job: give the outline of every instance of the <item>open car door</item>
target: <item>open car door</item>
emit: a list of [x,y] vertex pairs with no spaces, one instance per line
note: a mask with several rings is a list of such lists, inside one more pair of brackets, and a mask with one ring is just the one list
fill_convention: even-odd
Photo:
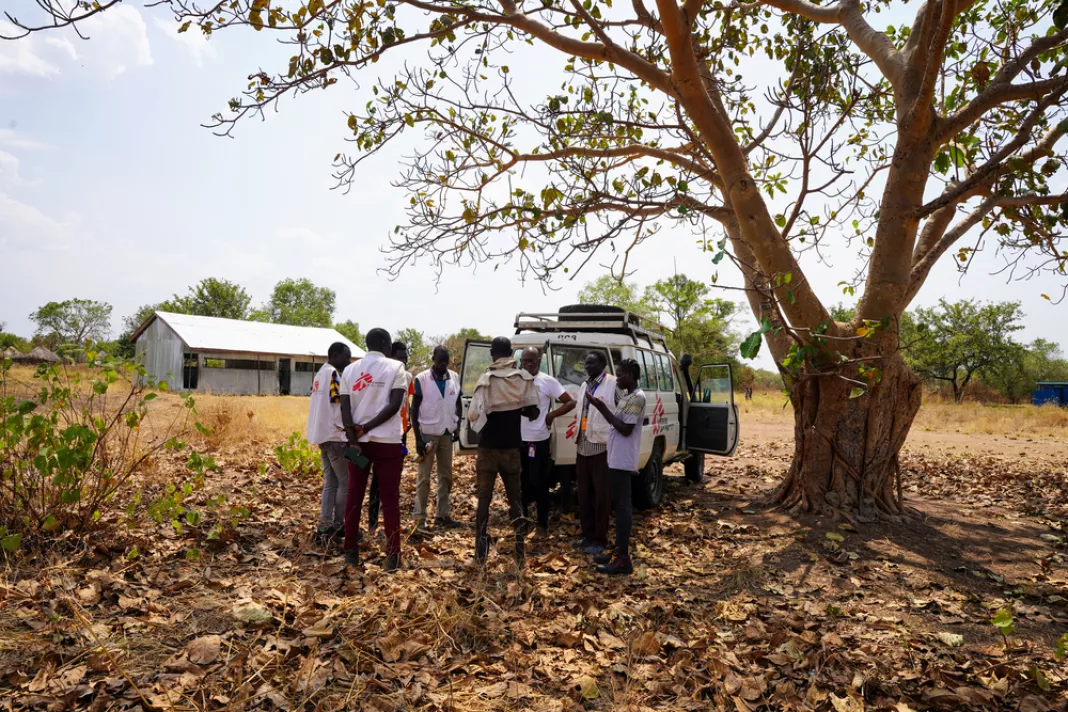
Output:
[[738,418],[733,399],[733,382],[730,364],[703,365],[691,396],[686,422],[685,444],[687,451],[725,456],[732,455],[737,446],[739,437]]
[[460,373],[462,406],[459,430],[459,449],[471,451],[478,447],[479,434],[472,429],[467,416],[474,390],[479,379],[492,363],[492,358],[490,354],[490,342],[467,340],[465,344],[464,354]]

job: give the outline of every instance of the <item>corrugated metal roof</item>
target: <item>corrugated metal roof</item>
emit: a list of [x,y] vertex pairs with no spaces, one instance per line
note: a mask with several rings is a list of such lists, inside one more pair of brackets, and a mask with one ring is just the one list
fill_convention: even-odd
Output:
[[[181,314],[158,311],[154,315],[171,327],[186,344],[191,349],[271,355],[307,355],[325,358],[332,343],[339,341],[349,345],[354,358],[362,358],[366,352],[332,328],[305,327]],[[141,326],[140,333],[150,323],[151,319]]]

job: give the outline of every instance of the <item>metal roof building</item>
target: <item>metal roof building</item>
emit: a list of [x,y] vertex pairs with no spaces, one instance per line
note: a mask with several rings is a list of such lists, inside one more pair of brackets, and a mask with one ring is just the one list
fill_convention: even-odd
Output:
[[326,360],[329,347],[334,341],[349,345],[354,358],[363,358],[365,352],[332,328],[303,327],[181,314],[157,311],[132,334],[137,360],[145,366],[149,379],[155,382],[166,381],[171,390],[193,391],[219,394],[302,395],[310,393],[315,373]]

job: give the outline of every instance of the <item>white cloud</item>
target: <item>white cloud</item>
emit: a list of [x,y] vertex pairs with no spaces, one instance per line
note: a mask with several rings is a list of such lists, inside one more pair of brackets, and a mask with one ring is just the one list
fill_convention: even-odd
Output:
[[165,34],[176,41],[190,56],[197,66],[203,66],[207,60],[214,59],[217,55],[216,49],[207,36],[195,26],[191,26],[185,33],[178,33],[179,25],[171,21],[156,17],[154,21],[157,27]]
[[0,149],[0,189],[13,187],[22,184],[23,181],[19,172],[19,159],[15,156]]
[[23,137],[23,135],[13,129],[8,129],[0,128],[0,146],[4,146],[9,148],[27,150],[50,149],[54,147],[46,143]]
[[84,35],[91,39],[79,45],[82,62],[87,69],[110,80],[115,78],[132,68],[152,66],[153,62],[146,24],[140,12],[132,6],[119,5],[91,18],[79,27]]
[[[45,38],[32,35],[14,41],[0,40],[0,74],[20,75],[38,78],[48,78],[59,74],[60,70],[55,57],[51,56],[56,54],[57,43],[50,42]],[[19,34],[19,30],[9,22],[0,21],[0,35],[10,36]],[[73,47],[68,44],[69,49],[73,53]]]
[[[51,34],[34,34],[15,41],[0,41],[0,73],[37,79],[48,79],[67,72],[71,63],[76,62],[94,74],[110,80],[132,68],[152,66],[153,62],[146,24],[140,12],[132,6],[118,5],[79,24],[79,30],[91,40],[75,43],[76,36],[69,31],[65,35],[53,30]],[[0,22],[0,34],[17,35],[18,31],[11,23]]]

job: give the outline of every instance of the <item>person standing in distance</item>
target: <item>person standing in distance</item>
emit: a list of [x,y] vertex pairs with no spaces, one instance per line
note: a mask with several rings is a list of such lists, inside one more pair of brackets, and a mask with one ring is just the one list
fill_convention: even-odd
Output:
[[392,572],[400,567],[400,527],[399,504],[400,479],[403,465],[401,409],[408,383],[403,363],[384,356],[392,346],[389,332],[377,327],[366,335],[367,354],[362,359],[346,368],[342,376],[342,416],[350,444],[359,450],[364,459],[362,463],[349,462],[350,479],[345,519],[345,539],[346,563],[359,565],[359,533],[363,501],[371,468],[378,474],[387,539],[386,550],[387,555],[386,570]]
[[414,390],[411,408],[412,427],[414,431],[417,457],[420,457],[413,515],[419,530],[425,530],[432,471],[437,462],[437,484],[435,525],[450,528],[461,527],[461,523],[451,518],[450,498],[453,480],[452,463],[454,437],[457,432],[461,411],[459,375],[449,369],[450,353],[443,345],[434,347],[431,368],[417,375],[414,380]]
[[592,555],[601,554],[606,546],[611,504],[607,459],[607,441],[611,426],[598,409],[590,406],[593,400],[603,401],[611,412],[615,410],[618,395],[616,378],[606,372],[607,362],[604,352],[590,351],[584,361],[587,378],[581,389],[578,404],[579,412],[579,427],[576,439],[576,472],[578,484],[579,514],[582,538],[574,545]]
[[617,382],[621,392],[614,413],[610,410],[606,403],[595,398],[590,400],[590,405],[596,409],[611,426],[607,442],[607,462],[616,527],[614,548],[594,557],[598,572],[613,575],[627,575],[633,572],[629,543],[632,529],[632,478],[638,476],[642,430],[646,401],[645,393],[638,386],[641,371],[639,364],[634,359],[626,359],[617,364]]
[[[537,347],[530,346],[523,350],[520,361],[521,368],[533,377],[539,400],[538,404],[539,416],[533,420],[521,419],[521,435],[523,443],[521,450],[523,505],[524,516],[528,517],[527,507],[532,502],[536,503],[537,513],[536,537],[543,538],[548,537],[549,509],[549,483],[551,464],[550,454],[551,428],[555,419],[575,409],[575,401],[555,378],[540,371],[541,353]],[[563,404],[555,410],[550,410],[557,399]]]
[[515,558],[521,567],[525,559],[526,521],[523,514],[521,479],[520,447],[522,443],[520,423],[522,417],[534,420],[538,415],[538,396],[533,377],[528,373],[517,368],[510,340],[505,337],[497,337],[491,342],[490,353],[493,362],[477,382],[468,412],[471,428],[480,434],[477,453],[476,562],[485,563],[489,547],[488,521],[490,505],[497,475],[503,480],[509,508],[509,514],[515,529]]
[[306,433],[308,442],[319,446],[323,470],[323,484],[321,498],[320,519],[316,537],[324,544],[339,540],[343,536],[345,508],[349,483],[348,462],[343,455],[348,445],[341,412],[341,373],[351,362],[351,351],[345,343],[335,342],[328,349],[328,362],[321,367],[314,378],[310,399]]

